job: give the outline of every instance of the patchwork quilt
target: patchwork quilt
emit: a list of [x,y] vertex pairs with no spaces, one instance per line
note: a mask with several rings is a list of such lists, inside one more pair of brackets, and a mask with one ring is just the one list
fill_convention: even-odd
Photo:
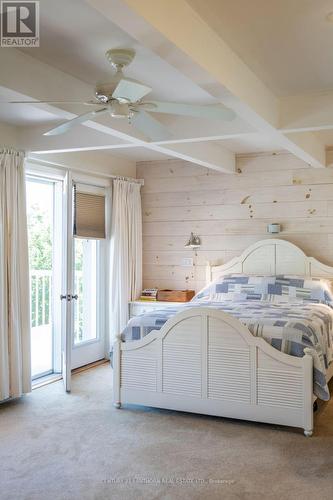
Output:
[[166,322],[170,318],[180,311],[203,306],[224,311],[237,318],[241,323],[245,325],[254,336],[262,337],[275,348],[287,354],[303,358],[305,347],[310,348],[313,357],[314,373],[314,392],[320,399],[328,400],[330,396],[326,380],[327,369],[333,360],[333,310],[331,306],[333,300],[328,283],[318,280],[277,276],[269,277],[252,277],[236,275],[232,275],[221,278],[204,289],[190,302],[184,305],[157,310],[132,318],[122,333],[122,341],[128,341],[139,340],[154,330],[159,330]]

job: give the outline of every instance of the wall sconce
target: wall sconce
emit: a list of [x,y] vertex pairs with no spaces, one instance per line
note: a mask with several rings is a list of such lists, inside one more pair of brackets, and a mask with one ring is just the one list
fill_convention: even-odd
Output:
[[186,248],[190,248],[195,249],[200,247],[201,245],[201,241],[199,236],[193,234],[193,232],[192,231],[190,237],[188,241],[185,245]]
[[281,225],[277,223],[272,223],[267,225],[267,232],[272,234],[276,234],[280,233],[281,229]]

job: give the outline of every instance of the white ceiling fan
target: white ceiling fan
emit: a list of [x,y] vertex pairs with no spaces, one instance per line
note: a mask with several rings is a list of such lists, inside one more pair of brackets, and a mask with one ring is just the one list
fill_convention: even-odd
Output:
[[115,118],[128,119],[129,123],[139,130],[149,139],[154,141],[167,140],[171,135],[167,128],[149,114],[154,112],[206,118],[229,121],[235,118],[235,113],[221,104],[207,105],[199,105],[154,101],[142,101],[143,97],[150,93],[152,89],[138,81],[124,76],[123,69],[130,64],[135,56],[134,49],[111,49],[106,52],[106,57],[115,71],[114,75],[106,83],[97,83],[95,90],[95,98],[89,102],[73,101],[10,101],[14,104],[30,103],[67,104],[80,103],[97,108],[66,122],[43,134],[48,136],[61,134],[66,132],[76,125],[108,113]]

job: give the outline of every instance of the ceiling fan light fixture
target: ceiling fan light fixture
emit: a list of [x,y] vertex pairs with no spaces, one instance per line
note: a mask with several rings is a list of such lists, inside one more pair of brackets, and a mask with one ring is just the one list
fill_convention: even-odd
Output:
[[100,103],[105,103],[105,105],[108,101],[108,96],[104,95],[106,94],[101,94],[96,91],[95,94],[95,96]]
[[118,77],[114,76],[113,78],[106,82],[99,82],[96,84],[95,91],[95,95],[99,102],[106,103],[111,99],[112,99],[112,95],[119,82],[121,78],[120,74]]

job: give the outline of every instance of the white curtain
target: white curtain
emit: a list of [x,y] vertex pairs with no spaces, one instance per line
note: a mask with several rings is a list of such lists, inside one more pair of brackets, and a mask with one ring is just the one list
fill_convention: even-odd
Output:
[[111,250],[110,273],[110,318],[111,340],[126,326],[128,319],[128,301],[137,299],[141,292],[142,282],[142,224],[140,184],[118,179],[113,181],[111,224]]
[[30,326],[29,285],[29,269],[26,206],[24,165],[24,154],[17,151],[0,149],[0,400],[18,397],[31,390]]

